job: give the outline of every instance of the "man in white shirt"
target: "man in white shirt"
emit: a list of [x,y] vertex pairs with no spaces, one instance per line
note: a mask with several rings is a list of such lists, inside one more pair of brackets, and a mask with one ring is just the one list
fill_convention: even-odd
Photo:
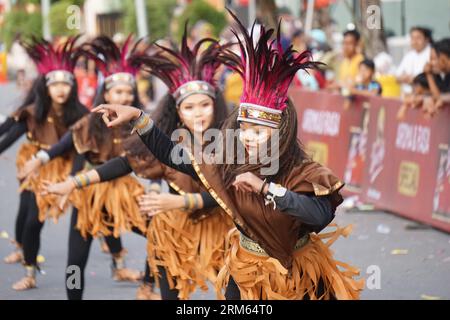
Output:
[[429,29],[421,27],[413,27],[410,31],[410,41],[412,50],[407,53],[404,57],[396,72],[397,79],[402,85],[402,91],[405,93],[411,93],[412,89],[410,85],[415,76],[423,72],[425,65],[429,62],[430,58],[431,47],[430,45],[432,41],[432,33]]

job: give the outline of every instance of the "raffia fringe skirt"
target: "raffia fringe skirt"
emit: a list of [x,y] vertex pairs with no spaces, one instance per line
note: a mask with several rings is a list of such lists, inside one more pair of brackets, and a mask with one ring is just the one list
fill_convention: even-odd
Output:
[[[42,196],[40,194],[40,185],[41,181],[60,182],[65,180],[70,173],[72,165],[72,159],[68,158],[59,157],[52,160],[40,168],[37,175],[22,183],[20,190],[31,190],[35,195],[37,204],[39,211],[39,220],[43,223],[46,219],[51,218],[56,222],[61,215],[66,211],[58,208],[60,197],[52,195]],[[39,151],[38,147],[30,143],[24,143],[19,149],[16,160],[16,166],[18,170]]]
[[206,280],[216,283],[218,271],[223,267],[226,241],[226,236],[232,227],[232,221],[219,207],[214,213],[196,223],[190,219],[187,211],[175,210],[154,216],[147,231],[147,251],[149,264],[158,281],[159,277],[158,266],[165,268],[170,288],[176,288],[179,292],[178,298],[183,300],[187,299],[198,287],[205,291],[207,290]]
[[137,197],[144,193],[144,188],[136,179],[129,175],[111,181],[94,184],[84,188],[74,190],[69,199],[73,206],[78,209],[78,218],[76,228],[79,229],[83,237],[90,235],[96,237],[101,235],[105,236],[112,235],[117,238],[121,233],[131,231],[133,227],[136,227],[144,233],[146,232],[146,217],[140,214]]
[[[340,235],[347,236],[351,230],[351,226],[340,228],[336,226],[335,231],[318,235],[314,233],[310,235],[309,242],[302,247],[295,251],[291,274],[280,263],[277,259],[266,256],[257,255],[243,248],[240,244],[239,232],[235,230],[230,231],[229,237],[230,245],[226,253],[225,264],[218,276],[216,288],[220,299],[224,299],[223,291],[227,286],[231,275],[239,288],[242,300],[265,300],[338,299],[350,300],[359,298],[360,291],[364,288],[364,279],[354,280],[359,274],[359,270],[347,264],[334,260],[332,252],[329,247]],[[321,285],[324,290],[317,290]]]

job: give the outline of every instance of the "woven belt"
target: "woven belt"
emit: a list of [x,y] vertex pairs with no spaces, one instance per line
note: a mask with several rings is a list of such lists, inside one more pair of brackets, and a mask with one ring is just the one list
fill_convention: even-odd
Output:
[[[254,254],[261,256],[269,256],[263,248],[256,242],[244,235],[244,234],[240,233],[240,246],[244,249]],[[298,239],[294,248],[294,252],[295,251],[301,248],[309,242],[309,234],[305,234],[304,236]]]

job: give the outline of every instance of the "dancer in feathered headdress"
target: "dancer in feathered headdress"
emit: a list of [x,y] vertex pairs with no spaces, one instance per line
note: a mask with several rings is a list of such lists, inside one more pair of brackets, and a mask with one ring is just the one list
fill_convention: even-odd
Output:
[[[297,116],[295,108],[288,98],[288,87],[297,70],[314,67],[318,64],[311,61],[309,53],[296,53],[292,48],[282,49],[279,37],[271,41],[274,30],[261,27],[259,39],[253,39],[253,31],[249,33],[233,14],[239,28],[235,31],[241,50],[240,57],[225,49],[219,59],[241,74],[245,85],[239,108],[226,124],[224,129],[240,129],[239,143],[244,146],[246,158],[223,164],[197,163],[195,157],[190,157],[191,163],[176,164],[171,156],[176,151],[177,156],[184,157],[186,152],[178,149],[161,131],[147,115],[137,112],[131,107],[106,105],[94,110],[104,114],[112,127],[132,120],[142,140],[153,154],[161,161],[180,171],[199,179],[219,206],[232,217],[237,229],[231,233],[225,259],[225,264],[218,276],[216,287],[221,298],[226,287],[226,298],[234,299],[358,299],[364,280],[356,281],[357,269],[335,261],[329,247],[339,235],[347,235],[351,230],[338,228],[335,232],[319,234],[333,219],[336,208],[343,202],[339,191],[344,185],[330,170],[311,160],[302,148],[297,139]],[[255,151],[268,150],[263,159],[257,158],[257,164],[237,161],[250,159]],[[239,40],[238,33],[242,34],[243,40]],[[322,240],[332,237],[326,243]],[[228,148],[229,141],[223,144]]]
[[[81,288],[67,288],[68,299],[81,299],[84,288],[84,272],[90,247],[93,237],[104,235],[112,256],[113,276],[116,281],[135,281],[141,278],[140,273],[125,267],[124,258],[126,251],[122,247],[119,235],[124,232],[139,229],[142,234],[146,229],[146,220],[140,213],[136,200],[136,196],[143,192],[143,188],[136,179],[128,175],[110,182],[71,192],[77,186],[81,187],[89,181],[78,177],[74,180],[66,175],[63,182],[57,184],[55,188],[65,192],[74,208],[72,215],[69,242],[68,265],[77,265],[81,271]],[[113,131],[107,130],[99,114],[90,113],[75,123],[64,137],[45,152],[38,154],[35,159],[27,164],[27,174],[34,172],[41,166],[53,159],[59,159],[71,153],[76,153],[77,165],[73,172],[82,171],[86,165],[99,165],[124,153],[123,140],[128,137],[129,130],[125,127]],[[139,48],[140,41],[133,44],[133,40],[130,36],[120,49],[111,39],[102,36],[83,46],[84,54],[89,58],[94,60],[105,79],[99,90],[94,104],[98,105],[103,103],[126,104],[132,104],[141,109],[136,86],[135,76],[139,66],[132,66],[131,62],[139,56],[145,54],[144,49]],[[70,273],[65,275],[70,278]]]
[[[145,147],[137,135],[133,135],[126,142],[127,158],[113,159],[104,165],[86,174],[89,178],[89,184],[112,179],[131,172],[131,169],[142,177],[150,179],[164,179],[170,183],[171,194],[151,194],[141,198],[142,209],[154,216],[148,230],[148,260],[159,281],[163,299],[188,299],[197,288],[207,289],[206,280],[215,282],[218,270],[223,266],[223,257],[226,235],[230,228],[230,221],[219,208],[207,208],[209,203],[203,202],[200,185],[188,176],[174,171],[157,160]],[[218,129],[228,113],[220,91],[216,86],[214,76],[221,62],[216,59],[222,50],[216,40],[204,39],[192,48],[188,48],[185,31],[180,50],[157,45],[155,54],[150,56],[140,56],[133,60],[132,65],[141,65],[167,84],[169,92],[162,100],[157,108],[155,117],[158,125],[169,135],[182,128],[184,133],[188,132],[190,137],[198,137],[210,128]],[[186,139],[187,147],[192,140]]]
[[8,133],[0,143],[0,154],[26,133],[28,141],[21,146],[16,159],[21,188],[19,212],[16,221],[16,243],[19,249],[4,259],[8,263],[25,262],[27,276],[12,286],[17,290],[25,290],[36,286],[35,276],[37,265],[36,260],[39,248],[41,229],[46,217],[56,217],[51,199],[46,200],[41,197],[38,191],[39,182],[43,180],[59,181],[69,173],[72,164],[70,156],[52,161],[40,168],[36,176],[25,179],[25,162],[41,151],[47,149],[61,138],[72,124],[82,117],[88,110],[78,101],[77,86],[74,80],[73,71],[76,61],[85,52],[76,43],[78,38],[74,37],[61,44],[56,46],[44,40],[33,39],[24,45],[28,53],[36,65],[39,75],[23,104],[10,118],[5,124]]
[[[219,208],[210,208],[212,202],[202,201],[208,193],[201,194],[201,185],[184,174],[177,172],[160,163],[164,170],[158,177],[168,180],[171,190],[174,206],[155,206],[155,202],[164,200],[168,195],[147,196],[142,199],[142,206],[150,212],[159,213],[153,217],[148,233],[148,250],[149,262],[153,270],[158,276],[163,299],[188,299],[197,288],[207,290],[206,279],[215,284],[218,271],[224,264],[224,252],[226,235],[231,227],[231,219]],[[223,48],[215,39],[203,38],[191,48],[187,45],[187,26],[179,49],[162,46],[157,46],[159,50],[154,55],[137,59],[146,68],[167,85],[169,92],[163,99],[155,114],[155,120],[161,130],[168,135],[172,135],[176,129],[183,128],[188,132],[190,137],[202,137],[208,129],[219,129],[227,116],[227,112],[222,93],[217,87],[215,79],[216,73],[222,63],[217,59]],[[192,139],[185,139],[185,148],[192,148]]]

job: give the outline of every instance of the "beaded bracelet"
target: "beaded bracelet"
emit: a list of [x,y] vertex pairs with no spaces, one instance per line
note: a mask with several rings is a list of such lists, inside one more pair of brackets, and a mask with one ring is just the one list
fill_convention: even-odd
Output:
[[136,120],[132,122],[133,128],[132,133],[136,132],[141,135],[144,134],[150,130],[153,126],[153,122],[149,115],[141,111],[140,115]]
[[188,194],[184,194],[183,197],[184,197],[184,201],[185,203],[184,207],[187,211],[189,209],[191,205],[190,203],[190,199]]
[[81,174],[77,174],[77,175],[73,177],[73,179],[77,188],[79,189],[84,187],[90,185],[90,180],[88,175],[83,173]]
[[198,208],[198,200],[195,194],[192,194],[192,197],[194,201],[194,204],[192,209],[197,210]]

